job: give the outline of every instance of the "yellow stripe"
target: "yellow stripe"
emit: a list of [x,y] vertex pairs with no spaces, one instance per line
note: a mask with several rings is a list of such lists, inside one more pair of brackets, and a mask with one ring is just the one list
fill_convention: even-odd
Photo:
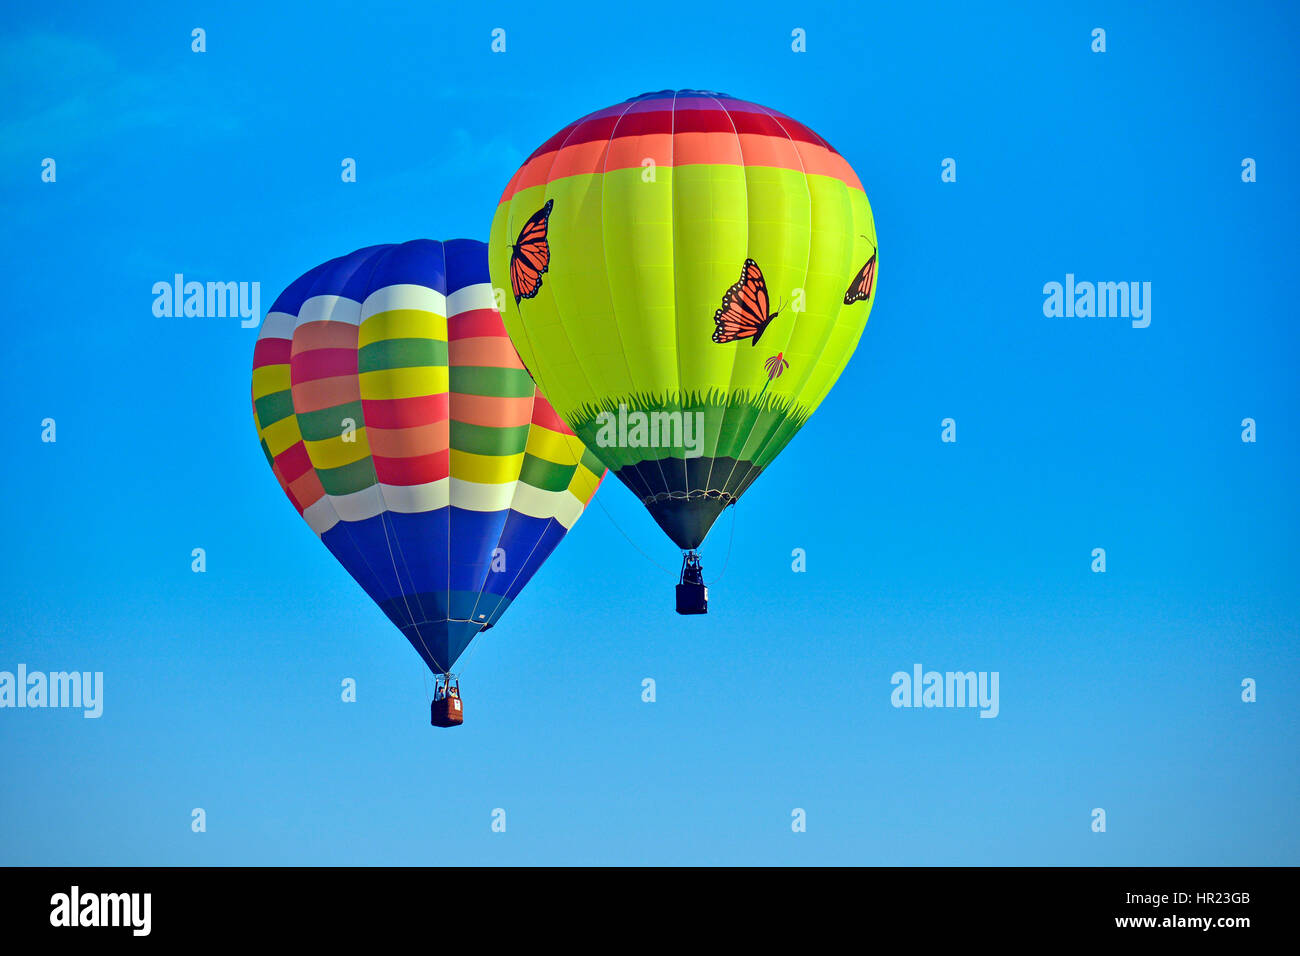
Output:
[[398,399],[434,395],[447,392],[449,379],[447,366],[422,366],[410,368],[387,369],[361,373],[359,377],[361,397],[368,400]]
[[600,480],[584,466],[579,466],[567,488],[577,499],[585,505],[591,500]]
[[568,436],[535,424],[529,430],[526,451],[534,456],[556,464],[571,465],[580,462],[583,451],[583,447],[576,436]]
[[324,440],[306,441],[305,446],[313,467],[319,470],[336,468],[368,457],[371,455],[364,426],[355,431],[355,441],[345,442],[342,435],[332,437]]
[[358,348],[379,341],[406,338],[417,338],[447,341],[447,319],[429,311],[409,309],[396,309],[374,314],[360,324]]
[[506,456],[490,456],[478,455],[453,449],[450,453],[450,467],[452,476],[457,479],[480,484],[499,484],[515,482],[519,478],[524,457],[523,453]]
[[255,400],[277,392],[289,390],[291,386],[290,371],[290,364],[264,365],[252,371],[252,393]]
[[262,435],[273,457],[278,456],[301,440],[301,434],[296,416],[290,415],[274,423],[270,424],[262,431]]

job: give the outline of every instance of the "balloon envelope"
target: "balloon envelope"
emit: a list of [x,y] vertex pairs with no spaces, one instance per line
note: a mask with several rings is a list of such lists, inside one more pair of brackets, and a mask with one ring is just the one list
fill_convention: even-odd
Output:
[[604,472],[537,390],[504,331],[488,277],[486,246],[479,241],[420,241],[372,246],[318,266],[294,282],[274,303],[258,336],[252,374],[254,416],[262,447],[284,492],[325,545],[408,639],[433,672],[446,673],[477,633],[497,621],[582,513]]
[[[781,113],[720,94],[684,91],[647,94],[582,118],[544,142],[512,177],[495,212],[489,245],[492,279],[507,295],[504,322],[525,363],[558,412],[597,457],[637,494],[664,530],[683,549],[698,547],[722,509],[734,502],[781,451],[828,393],[857,345],[874,300],[876,236],[869,201],[849,164],[819,135]],[[537,240],[539,215],[547,220],[545,257]]]

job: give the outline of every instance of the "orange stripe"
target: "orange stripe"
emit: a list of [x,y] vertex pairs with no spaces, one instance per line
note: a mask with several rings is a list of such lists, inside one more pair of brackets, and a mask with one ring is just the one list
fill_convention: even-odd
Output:
[[[553,165],[550,157],[539,157],[536,174],[541,175],[549,173],[543,181],[551,181],[570,176],[597,172],[606,166],[605,156],[610,144],[608,140],[602,140],[578,144],[560,150],[558,154],[552,154],[554,161]],[[633,165],[640,165],[639,160]]]
[[295,412],[300,414],[338,406],[351,402],[360,400],[359,379],[356,375],[346,375],[303,382],[292,386],[292,399]]
[[529,424],[532,413],[533,399],[529,397],[505,398],[452,393],[451,398],[453,416],[456,421],[468,424],[493,427],[511,427]]
[[673,145],[674,149],[673,164],[678,166],[705,164],[730,165],[742,165],[741,144],[734,134],[689,132],[675,135]]
[[524,368],[515,350],[509,339],[504,337],[474,337],[449,341],[449,364],[453,367],[481,367],[502,368],[518,370]]
[[673,165],[673,137],[668,133],[620,137],[609,141],[605,165],[609,168],[619,169],[643,166],[646,159],[650,159],[658,166],[667,167]]
[[446,419],[428,424],[398,429],[380,429],[367,426],[367,437],[372,456],[393,459],[414,458],[445,450],[449,447],[449,423]]
[[851,188],[862,191],[863,187],[848,162],[840,155],[817,145],[797,142],[797,147],[802,158],[807,173],[811,175],[821,175],[838,179],[844,182]]
[[290,497],[300,510],[305,510],[325,495],[323,487],[315,471],[311,470],[305,473],[293,482],[288,489]]
[[651,135],[580,144],[536,157],[521,168],[502,197],[502,202],[509,201],[517,192],[566,177],[640,167],[644,159],[651,158],[660,166],[714,165],[753,166],[782,168],[840,179],[852,188],[862,190],[860,181],[844,157],[820,145],[779,137],[754,134],[712,133],[681,133],[671,137],[671,154],[665,150],[666,136]]
[[739,138],[741,152],[747,166],[773,167],[796,170],[805,170],[795,143],[788,139],[765,135],[741,134]]
[[295,356],[305,351],[322,348],[356,348],[358,344],[358,326],[343,322],[333,321],[316,321],[299,326],[294,330],[292,353]]

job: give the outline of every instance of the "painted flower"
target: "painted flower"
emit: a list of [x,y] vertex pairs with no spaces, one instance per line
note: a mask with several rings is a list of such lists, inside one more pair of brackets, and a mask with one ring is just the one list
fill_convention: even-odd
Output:
[[783,358],[783,353],[779,353],[768,358],[764,363],[768,374],[769,381],[778,377],[789,367],[789,362]]

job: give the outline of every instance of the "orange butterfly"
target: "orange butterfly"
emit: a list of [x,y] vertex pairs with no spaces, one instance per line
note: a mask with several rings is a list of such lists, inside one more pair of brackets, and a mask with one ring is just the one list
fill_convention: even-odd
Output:
[[512,287],[517,306],[521,298],[534,298],[542,285],[542,275],[548,271],[550,253],[547,238],[548,221],[553,207],[553,200],[548,199],[544,206],[530,217],[519,234],[517,243],[511,245],[510,275]]
[[781,310],[768,314],[769,297],[762,271],[753,259],[746,259],[740,278],[724,295],[721,308],[714,314],[715,328],[711,340],[716,343],[726,343],[745,338],[751,338],[751,345],[756,345],[766,328]]
[[851,283],[844,297],[844,304],[848,305],[871,297],[873,290],[876,268],[876,252],[873,247],[873,253]]

